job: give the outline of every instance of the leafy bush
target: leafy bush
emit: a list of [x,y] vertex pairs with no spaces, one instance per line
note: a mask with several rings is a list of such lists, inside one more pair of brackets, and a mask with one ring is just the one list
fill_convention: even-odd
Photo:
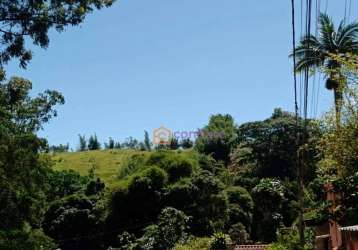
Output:
[[242,223],[238,223],[230,226],[229,230],[228,228],[228,233],[230,236],[230,237],[235,244],[246,244],[250,242],[249,237],[250,239],[250,235],[247,232],[245,227]]
[[[300,243],[299,235],[297,231],[291,231],[291,232],[279,234],[277,242],[274,243],[269,246],[268,250],[302,250]],[[304,250],[313,250],[314,248],[314,242],[315,238],[313,230],[309,229],[305,229],[305,241],[306,243],[304,247]]]
[[227,250],[231,241],[231,240],[229,236],[221,232],[217,233],[216,233],[211,237],[210,244],[210,250]]
[[194,166],[193,162],[189,160],[182,157],[178,157],[178,159],[172,162],[166,167],[169,177],[169,181],[172,183],[177,181],[181,178],[186,177],[190,177],[193,171]]
[[146,228],[143,237],[138,240],[138,244],[145,250],[165,250],[173,248],[177,242],[183,242],[187,239],[187,235],[189,218],[182,212],[173,208],[168,207],[168,208],[163,209],[158,219],[158,223],[150,226]]
[[86,190],[86,186],[90,181],[88,177],[81,176],[79,173],[72,170],[66,170],[62,171],[48,171],[48,183],[49,189],[47,193],[48,200],[53,200],[57,198],[61,198],[65,196],[74,194],[77,192]]
[[156,219],[161,209],[161,193],[167,181],[167,174],[161,169],[157,167],[150,167],[131,177],[128,187],[122,188],[112,193],[110,204],[110,212],[106,220],[109,230],[118,230],[119,227],[124,230],[131,229],[127,231],[138,233],[146,224],[151,223]]
[[205,238],[205,237],[203,238],[193,238],[189,240],[185,243],[179,244],[176,245],[173,250],[209,250],[210,248],[210,238]]
[[[53,203],[49,208],[44,217],[43,225],[42,226],[46,234],[60,242],[61,248],[66,249],[98,249],[98,245],[100,242],[95,237],[91,238],[84,237],[92,234],[97,235],[99,228],[99,215],[96,209],[96,202],[83,195],[73,195],[64,198]],[[61,241],[65,239],[67,241]]]
[[0,249],[13,250],[25,249],[28,250],[44,250],[42,249],[50,250],[54,250],[58,248],[52,239],[44,234],[41,230],[35,229],[37,230],[29,230],[29,231],[25,230],[26,231],[17,231],[19,230],[11,231],[0,231]]
[[185,212],[187,215],[192,217],[191,226],[191,231],[196,235],[210,235],[216,230],[221,230],[227,221],[228,217],[227,211],[228,205],[227,198],[223,191],[223,184],[208,171],[201,171],[189,179],[186,179],[167,188],[166,189],[164,195],[164,205],[174,207]]
[[123,179],[133,174],[137,171],[141,169],[145,164],[146,159],[144,154],[135,154],[122,162],[120,167],[119,178],[119,179]]
[[275,179],[262,179],[258,185],[252,190],[253,198],[255,202],[254,219],[254,227],[252,231],[254,232],[254,239],[265,242],[273,242],[276,238],[276,232],[282,220],[281,210],[284,197],[284,187],[280,181]]
[[218,114],[210,117],[208,125],[203,128],[200,132],[198,137],[195,143],[195,148],[201,153],[209,155],[212,155],[215,160],[222,161],[226,163],[229,162],[229,157],[231,152],[236,145],[237,141],[237,128],[232,117],[228,114],[224,115]]

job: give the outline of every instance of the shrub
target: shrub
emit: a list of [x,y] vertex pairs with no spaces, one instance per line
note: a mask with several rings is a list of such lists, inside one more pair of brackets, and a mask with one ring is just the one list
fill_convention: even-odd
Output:
[[177,244],[174,248],[173,250],[209,250],[210,246],[210,238],[209,238],[203,237],[205,238],[193,238],[183,244]]
[[121,163],[120,167],[119,176],[117,176],[121,179],[128,177],[133,174],[140,169],[145,166],[145,159],[146,161],[144,154],[135,154],[127,159]]
[[167,167],[167,171],[169,176],[169,181],[172,183],[177,181],[181,178],[186,177],[190,177],[193,171],[193,162],[187,159],[183,159],[182,157],[178,157],[178,160],[176,161],[171,162],[171,164]]
[[188,216],[192,216],[191,227],[192,234],[203,236],[201,235],[210,235],[216,230],[221,230],[227,221],[228,216],[227,212],[228,208],[227,196],[223,192],[223,187],[220,181],[207,171],[203,171],[194,175],[192,178],[184,180],[167,188],[164,195],[164,204],[167,206],[172,206],[185,212]]
[[127,188],[123,188],[116,191],[112,194],[110,205],[111,207],[110,212],[106,220],[109,230],[118,230],[118,228],[125,230],[131,229],[130,232],[139,233],[142,228],[149,223],[152,223],[157,217],[161,209],[161,192],[167,180],[167,175],[163,170],[157,167],[150,167],[133,176],[130,180]]
[[230,236],[230,237],[235,244],[246,244],[250,242],[249,240],[250,236],[247,232],[245,227],[243,224],[239,223],[236,223],[238,224],[231,225],[228,231],[228,233]]
[[[52,204],[44,216],[43,229],[48,236],[52,237],[60,242],[60,247],[64,249],[81,249],[80,247],[87,249],[98,249],[98,246],[94,243],[100,244],[99,240],[94,237],[92,238],[82,237],[93,234],[93,235],[97,235],[99,229],[98,224],[99,217],[95,208],[96,203],[83,195],[72,195],[59,200]],[[66,241],[63,239],[71,239]]]
[[231,240],[229,236],[221,232],[217,233],[216,233],[211,237],[210,244],[210,250],[227,250],[231,242]]
[[187,235],[189,218],[182,212],[173,208],[168,207],[162,210],[161,214],[159,216],[157,225],[152,225],[146,228],[143,237],[139,241],[139,245],[141,245],[143,249],[148,250],[164,250],[171,249],[179,242],[183,242],[187,239]]

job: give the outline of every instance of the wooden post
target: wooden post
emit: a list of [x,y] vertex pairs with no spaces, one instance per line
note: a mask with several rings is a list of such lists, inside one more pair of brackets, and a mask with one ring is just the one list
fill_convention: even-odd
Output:
[[[329,223],[329,228],[331,240],[331,249],[334,250],[340,249],[342,245],[342,236],[340,230],[339,231],[340,226],[336,220],[330,218]],[[339,198],[339,194],[337,194],[334,190],[334,186],[330,183],[331,184],[327,184],[324,186],[326,193],[326,198],[328,202],[329,200],[332,204],[329,209],[329,213],[333,213],[337,206],[337,201]]]

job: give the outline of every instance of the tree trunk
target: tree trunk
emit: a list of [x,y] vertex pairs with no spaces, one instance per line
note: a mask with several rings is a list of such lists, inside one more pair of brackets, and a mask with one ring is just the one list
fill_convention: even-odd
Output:
[[341,119],[341,110],[343,98],[343,95],[341,90],[338,86],[338,88],[334,88],[334,97],[335,107],[336,125],[338,129],[340,127]]

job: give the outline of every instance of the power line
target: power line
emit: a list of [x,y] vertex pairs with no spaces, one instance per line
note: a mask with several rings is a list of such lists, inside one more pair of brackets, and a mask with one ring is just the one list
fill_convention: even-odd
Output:
[[325,13],[327,13],[328,9],[328,0],[326,0]]
[[348,23],[350,20],[351,14],[352,0],[349,0],[348,14]]
[[315,117],[317,117],[318,112],[319,96],[320,89],[321,79],[321,74],[322,73],[318,72],[318,76],[319,76],[318,80],[317,93],[316,101],[315,106]]
[[296,39],[295,20],[295,5],[294,0],[291,0],[292,8],[292,37],[293,55],[293,70],[294,88],[294,102],[295,112],[296,122],[298,122],[298,110],[297,91],[297,85],[296,66]]

